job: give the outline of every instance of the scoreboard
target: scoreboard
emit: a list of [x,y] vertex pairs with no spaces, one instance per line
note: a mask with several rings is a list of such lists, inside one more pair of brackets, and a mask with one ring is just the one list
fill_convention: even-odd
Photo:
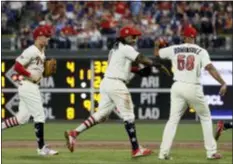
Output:
[[[52,120],[61,119],[66,120],[83,119],[87,117],[92,113],[97,111],[98,104],[101,98],[99,91],[99,87],[107,67],[107,59],[94,59],[86,58],[82,59],[74,58],[57,58],[57,73],[51,77],[43,78],[39,84],[44,107],[47,119]],[[153,75],[146,77],[141,77],[132,73],[132,80],[128,85],[135,107],[134,109],[136,118],[141,120],[148,119],[167,119],[169,115],[170,105],[170,88],[173,82],[171,77],[169,77],[153,68]],[[14,58],[10,59],[2,59],[1,64],[1,86],[2,90],[1,95],[1,106],[2,118],[6,118],[15,114],[18,110],[19,99],[17,91],[18,81],[18,74],[13,70],[14,62]],[[185,114],[184,118],[189,119],[196,119],[195,110],[189,109]],[[118,119],[117,115],[113,114],[109,117],[112,119]],[[207,88],[207,92],[213,92],[212,88]],[[214,97],[208,96],[209,103],[213,102],[209,100]],[[171,68],[171,63],[166,63],[167,66]],[[213,91],[217,93],[217,88]],[[226,109],[231,109],[227,105]],[[224,101],[220,99],[219,101]],[[216,101],[215,97],[214,101]]]
[[[71,59],[57,59],[57,73],[53,76],[47,78],[43,78],[40,83],[40,88],[47,119],[63,119],[70,120],[84,118],[88,117],[92,113],[98,110],[98,104],[100,100],[99,87],[107,67],[107,60],[76,59],[69,58]],[[132,79],[129,85],[130,90],[132,93],[132,98],[135,103],[135,112],[138,119],[156,119],[165,118],[168,116],[169,106],[169,89],[172,83],[172,79],[167,77],[156,70],[153,70],[154,74],[151,76],[142,78],[136,75],[132,74]],[[19,100],[17,90],[18,83],[15,77],[17,74],[13,69],[14,59],[3,59],[1,65],[2,69],[2,117],[4,118],[15,114],[18,110],[18,106]],[[117,115],[112,115],[111,118],[117,118]],[[165,109],[162,113],[160,109]]]

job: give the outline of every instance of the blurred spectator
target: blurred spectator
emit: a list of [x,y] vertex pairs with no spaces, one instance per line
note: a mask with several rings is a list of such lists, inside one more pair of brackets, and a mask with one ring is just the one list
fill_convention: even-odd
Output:
[[133,17],[138,16],[142,8],[142,2],[140,1],[132,1],[130,4],[130,11]]
[[89,29],[85,29],[79,33],[78,34],[77,38],[78,40],[78,48],[88,48],[89,37],[90,37],[89,33]]
[[110,12],[108,10],[104,10],[100,24],[101,28],[101,32],[103,35],[106,34],[112,34],[116,33],[116,29],[115,28],[117,24],[117,21],[115,20],[114,19]]
[[128,6],[126,2],[120,1],[119,2],[115,2],[114,7],[114,17],[116,21],[118,21],[125,15],[126,11],[128,8]]
[[31,35],[32,31],[31,30],[28,26],[26,26],[22,28],[21,29],[19,38],[21,43],[20,47],[23,49],[24,49],[32,44],[33,44],[32,38]]
[[14,11],[16,15],[17,16],[21,14],[22,7],[24,6],[25,2],[19,1],[11,1],[13,2],[9,2],[10,8],[10,9],[13,13]]
[[67,2],[66,7],[66,17],[69,19],[74,19],[75,18],[74,11],[74,3],[72,2]]
[[57,41],[57,48],[60,49],[69,49],[71,48],[71,44],[69,39],[68,38],[69,35],[72,35],[70,29],[71,28],[65,27],[61,30],[60,29],[60,34]]
[[1,17],[1,25],[2,33],[8,33],[7,23],[8,19],[6,14],[4,12]]
[[92,48],[101,48],[101,39],[102,37],[100,32],[97,28],[96,26],[93,26],[91,30],[89,35],[90,35],[89,47]]
[[[140,29],[143,33],[138,42],[138,48],[152,48],[154,39],[161,36],[167,37],[171,44],[177,44],[181,42],[180,35],[184,26],[188,25],[192,25],[197,28],[199,35],[197,40],[200,45],[206,48],[217,48],[232,47],[228,45],[232,42],[231,36],[232,32],[232,3],[223,1],[210,1],[206,2],[192,1],[175,1],[171,2],[161,1],[116,1],[112,2],[108,1],[78,1],[74,2],[62,1],[47,1],[25,2],[21,1],[13,2],[2,2],[2,34],[13,33],[18,34],[23,46],[25,46],[25,43],[32,44],[24,39],[30,40],[30,35],[26,32],[22,32],[21,25],[24,29],[26,24],[30,31],[42,24],[38,22],[44,22],[52,24],[54,32],[54,36],[50,42],[50,48],[68,48],[77,46],[79,48],[98,48],[107,49],[115,40],[120,28],[125,25],[131,25]],[[72,34],[67,34],[65,29],[73,31]],[[69,28],[66,26],[73,26],[72,30]]]
[[58,23],[57,22],[57,21],[61,21],[63,18],[65,21],[65,5],[61,2],[49,1],[48,3],[49,13],[47,14],[45,19],[52,22],[54,24]]
[[43,14],[47,14],[48,10],[48,6],[47,1],[41,1],[39,2],[41,6],[41,11]]
[[231,33],[232,35],[233,30],[232,29],[233,21],[232,17],[232,13],[228,12],[230,13],[226,13],[226,17],[224,29],[224,32],[229,33]]

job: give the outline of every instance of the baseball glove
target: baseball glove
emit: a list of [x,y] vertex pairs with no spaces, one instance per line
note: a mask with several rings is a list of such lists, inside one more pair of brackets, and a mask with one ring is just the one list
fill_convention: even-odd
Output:
[[149,76],[152,72],[152,68],[148,66],[149,67],[146,67],[141,69],[137,72],[135,73],[137,74],[141,76],[141,77],[145,77]]
[[161,71],[165,73],[166,75],[171,76],[172,76],[172,74],[167,67],[162,64],[161,65],[159,69]]
[[165,73],[166,75],[171,76],[172,76],[172,73],[168,70],[170,69],[166,67],[164,62],[167,60],[163,60],[158,57],[157,56],[154,60],[154,66],[160,71]]
[[56,59],[49,59],[51,60],[46,60],[44,64],[44,72],[43,76],[46,77],[50,76],[56,73],[57,66],[57,62]]

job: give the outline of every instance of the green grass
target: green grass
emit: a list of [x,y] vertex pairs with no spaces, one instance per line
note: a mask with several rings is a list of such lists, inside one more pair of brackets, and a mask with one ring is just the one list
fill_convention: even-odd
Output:
[[61,164],[169,164],[211,164],[231,164],[232,158],[232,152],[224,152],[224,159],[216,161],[210,160],[205,159],[205,154],[204,150],[193,150],[177,149],[172,155],[174,160],[168,161],[162,161],[157,159],[157,151],[152,155],[147,157],[132,159],[129,151],[125,150],[98,150],[100,149],[91,150],[85,149],[77,151],[73,153],[66,152],[68,151],[61,148],[59,156],[47,157],[40,157],[36,155],[34,149],[28,149],[23,151],[20,149],[6,149],[8,150],[3,150],[2,155],[2,164]]
[[[232,151],[220,150],[224,157],[223,159],[216,161],[210,161],[205,159],[204,145],[202,148],[194,148],[190,149],[186,148],[176,148],[172,149],[172,155],[174,159],[171,161],[161,161],[157,159],[158,149],[152,156],[136,159],[131,159],[130,154],[130,150],[124,149],[112,149],[114,148],[104,149],[93,148],[89,149],[87,148],[77,149],[74,153],[70,153],[64,148],[55,148],[61,153],[57,156],[51,157],[38,157],[34,148],[10,148],[2,147],[2,164],[169,164],[232,164]],[[101,124],[82,134],[79,138],[80,140],[91,141],[128,141],[128,138],[124,129],[124,125],[121,123],[110,123],[108,124]],[[161,141],[164,124],[159,124],[155,122],[153,123],[137,123],[137,129],[138,137],[140,142],[147,141],[152,141],[159,142]],[[2,131],[2,141],[23,140],[28,140],[35,141],[33,124],[29,124],[27,125]],[[175,141],[203,141],[202,133],[200,124],[180,124]],[[45,136],[46,140],[64,140],[63,135],[64,130],[74,128],[78,125],[75,123],[48,123],[45,127]],[[232,142],[232,131],[228,130],[222,135],[220,139],[221,142]]]
[[[94,127],[88,131],[85,132],[80,136],[79,140],[91,140],[89,141],[100,140],[102,141],[107,140],[116,140],[120,141],[127,140],[128,138],[122,123],[114,123],[108,124],[104,123],[106,124],[101,124]],[[136,124],[138,138],[143,141],[161,141],[163,129],[165,125],[164,124],[160,124],[156,123],[144,124]],[[202,129],[200,124],[180,124],[177,131],[176,140],[179,141],[203,141]],[[33,124],[28,124],[23,126],[10,129],[3,131],[2,138],[4,140],[35,140]],[[45,125],[45,136],[46,140],[63,140],[63,134],[64,130],[76,128],[77,124],[73,123],[49,123]],[[226,132],[221,137],[221,141],[232,141],[232,131],[230,130]]]

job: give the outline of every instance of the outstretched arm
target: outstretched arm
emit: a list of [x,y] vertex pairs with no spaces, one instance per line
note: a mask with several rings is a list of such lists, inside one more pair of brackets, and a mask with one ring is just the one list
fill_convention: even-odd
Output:
[[221,76],[218,72],[216,68],[212,65],[214,64],[208,64],[205,68],[215,80],[216,80],[222,85],[226,85],[225,81],[223,80]]
[[205,68],[213,78],[221,84],[221,87],[219,93],[221,96],[224,96],[227,90],[227,86],[225,82],[222,78],[218,71],[217,70],[213,65],[214,64],[208,64]]
[[159,57],[155,57],[154,60],[152,60],[145,56],[141,54],[139,54],[136,59],[136,62],[139,63],[143,64],[147,66],[154,66],[161,71],[164,72],[169,76],[171,76],[171,74],[169,70],[162,64],[161,63],[160,59]]
[[159,51],[162,47],[163,48],[170,46],[169,45],[168,41],[163,38],[161,38],[157,39],[154,43],[154,56],[159,57],[160,56]]
[[139,54],[136,59],[135,62],[143,64],[147,66],[153,66],[154,64],[153,60],[152,60],[144,55],[143,54]]

